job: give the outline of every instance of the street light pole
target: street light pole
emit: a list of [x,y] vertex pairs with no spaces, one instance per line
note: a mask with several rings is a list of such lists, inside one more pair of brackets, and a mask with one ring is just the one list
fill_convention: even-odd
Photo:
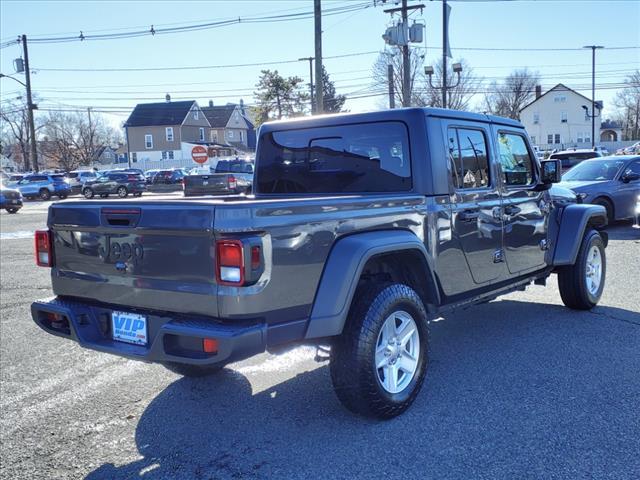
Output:
[[300,61],[309,61],[309,69],[310,81],[309,85],[310,89],[311,111],[312,115],[315,111],[314,89],[313,74],[313,63],[314,57],[305,57],[297,59]]
[[595,148],[595,119],[596,115],[595,110],[595,55],[596,49],[603,49],[603,46],[593,45],[588,46],[584,46],[583,48],[588,48],[592,50],[592,98],[591,119],[592,127],[591,132],[592,148]]

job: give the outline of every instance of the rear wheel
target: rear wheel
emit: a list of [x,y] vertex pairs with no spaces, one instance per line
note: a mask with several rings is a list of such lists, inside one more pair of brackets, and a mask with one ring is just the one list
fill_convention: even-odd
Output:
[[330,369],[335,392],[345,407],[355,413],[366,416],[387,419],[401,414],[413,403],[423,384],[427,366],[427,321],[425,308],[417,293],[407,285],[382,282],[368,282],[357,290],[342,336],[336,338],[332,347]]
[[87,187],[82,191],[83,195],[86,199],[90,199],[94,197],[94,192],[92,189]]
[[562,267],[558,274],[559,289],[563,303],[568,307],[573,309],[586,310],[593,308],[600,300],[605,285],[606,269],[606,260],[604,244],[600,234],[594,230],[588,230],[584,235],[576,261],[574,265]]
[[46,201],[50,199],[51,198],[51,194],[49,190],[45,188],[44,188],[39,191],[39,198],[42,200]]
[[171,362],[163,363],[164,367],[173,372],[188,377],[201,377],[214,374],[223,369],[223,366],[215,365],[205,365],[207,366],[184,364]]
[[9,214],[13,214],[17,213],[19,209],[17,208],[6,208],[6,210]]
[[118,187],[116,192],[119,198],[124,198],[128,196],[128,191],[126,187],[122,186],[121,186],[119,187]]
[[615,220],[614,206],[611,201],[605,198],[598,198],[593,201],[593,204],[602,206],[605,208],[608,222],[610,226]]

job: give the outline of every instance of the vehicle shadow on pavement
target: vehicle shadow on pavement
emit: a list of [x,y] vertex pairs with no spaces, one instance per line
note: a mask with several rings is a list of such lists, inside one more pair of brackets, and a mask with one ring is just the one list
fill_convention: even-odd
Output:
[[610,240],[640,240],[640,228],[636,227],[634,222],[630,221],[619,221],[612,225],[607,228],[606,231],[608,234]]
[[134,440],[143,459],[118,467],[106,463],[88,475],[88,479],[143,478],[147,479],[236,478],[362,478],[367,477],[440,478],[631,478],[640,471],[637,400],[640,396],[640,313],[600,305],[591,312],[574,312],[558,305],[502,300],[451,314],[431,322],[430,364],[425,385],[411,409],[394,420],[381,422],[355,417],[342,408],[333,393],[326,364],[255,393],[248,378],[227,368],[220,375],[204,379],[178,379],[153,399],[140,419]]

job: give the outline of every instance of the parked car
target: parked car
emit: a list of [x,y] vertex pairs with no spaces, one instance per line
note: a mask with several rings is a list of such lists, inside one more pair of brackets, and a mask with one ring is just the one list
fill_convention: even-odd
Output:
[[13,186],[15,185],[27,175],[28,174],[9,174],[9,176],[6,182],[7,187],[8,186]]
[[151,169],[144,172],[145,179],[147,184],[151,184],[153,181],[153,177],[160,171],[162,170],[158,169]]
[[601,152],[588,149],[571,149],[552,153],[549,157],[550,160],[560,160],[561,162],[563,172],[568,170],[584,160],[603,156]]
[[8,213],[12,214],[17,213],[19,209],[23,207],[22,196],[19,190],[10,188],[6,186],[2,183],[0,183],[0,209],[5,209]]
[[160,170],[155,173],[151,181],[152,184],[162,184],[173,185],[181,183],[186,174],[182,169],[169,169],[165,170]]
[[606,209],[609,222],[625,219],[634,218],[637,198],[640,193],[640,156],[611,156],[583,161],[562,176],[562,181],[559,185],[573,190],[583,203],[602,205]]
[[77,194],[81,193],[83,185],[88,181],[97,179],[98,175],[95,171],[91,170],[75,170],[70,172],[66,175],[67,181],[70,185],[72,194]]
[[112,194],[114,194],[121,198],[124,198],[131,194],[135,196],[141,196],[146,189],[146,183],[143,174],[120,172],[109,173],[102,175],[96,179],[88,181],[83,185],[82,193],[85,198],[90,199],[96,195],[105,198]]
[[71,192],[69,184],[65,180],[64,175],[60,174],[45,175],[39,173],[26,176],[15,184],[15,188],[19,190],[24,198],[30,199],[39,198],[42,200],[49,200],[52,196],[56,196],[60,199],[66,199]]
[[606,147],[600,146],[596,146],[592,149],[595,151],[601,152],[602,156],[609,156],[610,154],[610,153]]
[[[366,113],[323,116],[262,124],[258,133],[255,198],[181,199],[77,202],[49,207],[48,230],[36,231],[36,259],[40,266],[51,268],[53,298],[31,304],[32,319],[45,332],[77,342],[83,347],[165,366],[188,377],[214,374],[223,365],[296,343],[331,344],[330,375],[336,395],[348,410],[367,416],[387,419],[403,413],[417,397],[427,374],[429,343],[428,319],[456,308],[489,301],[503,294],[519,291],[534,283],[544,285],[557,272],[560,296],[567,307],[586,311],[598,304],[605,286],[607,234],[595,229],[607,223],[604,207],[569,202],[557,204],[549,187],[559,180],[559,161],[539,161],[533,156],[524,127],[515,120],[452,110],[408,108]],[[78,234],[88,232],[87,244]],[[446,367],[436,373],[447,376]]]

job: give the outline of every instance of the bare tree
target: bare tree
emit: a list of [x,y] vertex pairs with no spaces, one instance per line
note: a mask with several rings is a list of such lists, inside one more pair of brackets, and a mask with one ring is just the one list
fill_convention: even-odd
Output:
[[[452,62],[448,62],[447,73],[447,84],[455,87],[447,90],[447,108],[457,110],[468,110],[470,101],[481,83],[481,79],[475,75],[473,70],[465,59],[460,59],[456,61],[462,65],[462,71],[460,75],[460,79],[458,84],[458,74],[453,71],[452,66]],[[441,60],[435,64],[434,73],[431,79],[431,83],[425,78],[424,99],[424,103],[429,106],[441,108],[443,106],[442,99],[443,65]]]
[[[381,53],[372,68],[373,83],[376,93],[388,92],[388,64],[393,65],[393,74],[394,96],[396,105],[403,105],[403,70],[402,55],[399,53]],[[410,52],[410,97],[412,106],[425,106],[425,100],[421,95],[418,87],[424,80],[423,69],[424,57],[413,48]]]
[[99,114],[93,114],[90,122],[88,115],[83,112],[70,113],[56,112],[50,112],[43,132],[47,141],[49,154],[55,163],[67,170],[72,170],[80,166],[89,165],[96,160],[95,154],[101,146],[116,144],[119,139],[119,133],[107,124]]
[[534,98],[536,85],[539,83],[539,76],[537,72],[532,72],[525,68],[522,70],[515,70],[504,79],[503,83],[492,82],[489,87],[484,99],[486,109],[489,113],[518,120],[520,119],[520,110],[530,102]]
[[0,111],[0,131],[2,140],[3,148],[7,150],[11,149],[14,155],[14,160],[21,160],[25,171],[30,171],[30,143],[31,141],[28,120],[28,114],[26,101],[17,101],[7,102]]
[[640,71],[637,70],[627,77],[624,82],[625,86],[618,92],[613,103],[620,111],[620,116],[623,121],[624,132],[627,139],[636,139],[640,138]]

